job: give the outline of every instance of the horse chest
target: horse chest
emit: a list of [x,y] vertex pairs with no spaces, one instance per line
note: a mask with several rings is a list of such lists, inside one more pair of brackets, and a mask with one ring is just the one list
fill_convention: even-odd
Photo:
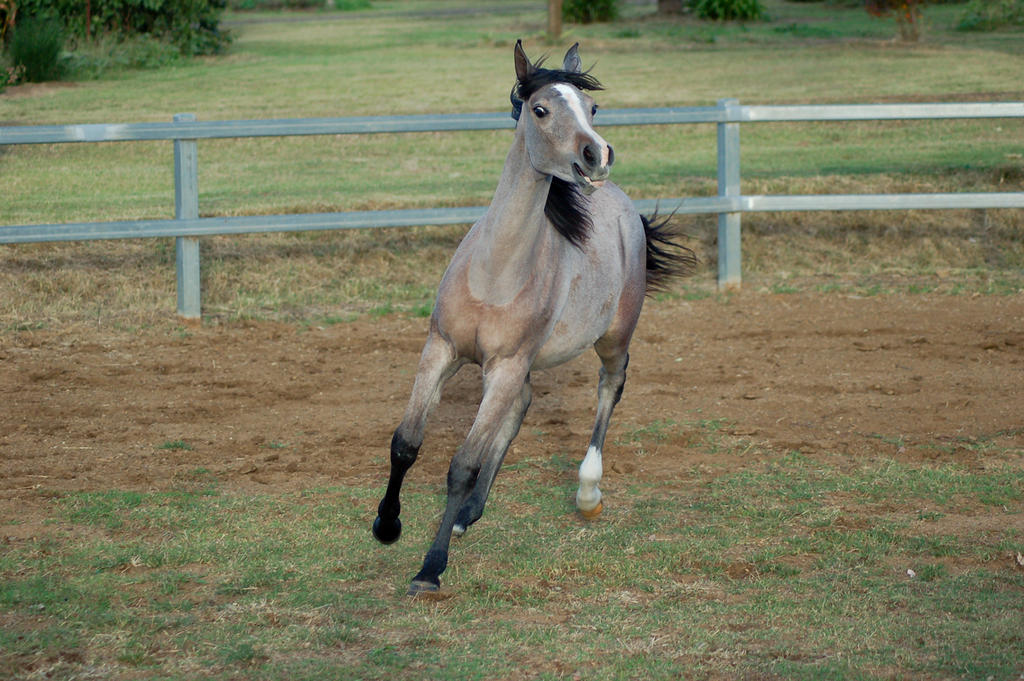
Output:
[[612,290],[599,286],[600,278],[575,275],[571,277],[558,276],[558,270],[551,270],[546,277],[539,277],[514,295],[506,295],[507,302],[496,304],[480,300],[470,288],[467,276],[449,278],[443,289],[435,315],[438,328],[453,345],[458,355],[482,364],[492,358],[519,356],[529,358],[534,368],[545,368],[568,361],[590,347],[607,329],[617,307],[617,298]]

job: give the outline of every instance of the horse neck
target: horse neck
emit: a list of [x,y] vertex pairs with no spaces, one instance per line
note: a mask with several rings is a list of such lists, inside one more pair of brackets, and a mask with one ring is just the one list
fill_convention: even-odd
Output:
[[550,187],[551,179],[533,169],[526,151],[524,136],[518,130],[508,155],[493,199],[487,211],[477,226],[481,234],[476,243],[469,272],[471,288],[476,296],[484,301],[505,302],[526,285],[536,268],[536,263],[555,234],[544,214],[544,209]]

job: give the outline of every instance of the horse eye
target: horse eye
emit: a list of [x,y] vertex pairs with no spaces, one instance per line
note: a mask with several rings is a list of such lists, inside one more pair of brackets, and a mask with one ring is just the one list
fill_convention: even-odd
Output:
[[533,109],[534,114],[539,118],[545,117],[549,113],[544,107],[540,106],[535,106]]
[[594,104],[592,107],[591,115],[594,116],[595,116],[598,110],[598,105]]

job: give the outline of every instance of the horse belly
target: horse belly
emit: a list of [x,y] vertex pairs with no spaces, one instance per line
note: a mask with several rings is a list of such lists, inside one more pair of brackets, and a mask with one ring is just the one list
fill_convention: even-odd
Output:
[[571,360],[593,346],[596,341],[603,336],[610,326],[617,308],[617,299],[609,298],[604,304],[599,306],[585,305],[581,307],[569,307],[563,315],[554,324],[550,335],[540,349],[533,363],[533,368],[540,369],[553,367]]
[[627,235],[620,232],[617,219],[605,231],[592,233],[587,251],[577,255],[580,259],[573,268],[577,273],[569,285],[567,293],[550,333],[537,355],[533,367],[548,368],[569,361],[591,347],[614,327],[628,325],[630,334],[643,299],[644,285],[642,241],[637,244],[631,243]]

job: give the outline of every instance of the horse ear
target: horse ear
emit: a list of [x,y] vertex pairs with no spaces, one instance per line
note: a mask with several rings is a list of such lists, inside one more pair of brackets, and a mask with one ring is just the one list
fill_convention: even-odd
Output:
[[525,53],[520,39],[516,43],[514,50],[516,77],[519,82],[524,82],[534,72],[535,68]]
[[579,42],[577,42],[568,50],[564,58],[563,65],[563,69],[568,72],[573,72],[577,73],[581,72],[582,68],[581,60],[578,53]]

